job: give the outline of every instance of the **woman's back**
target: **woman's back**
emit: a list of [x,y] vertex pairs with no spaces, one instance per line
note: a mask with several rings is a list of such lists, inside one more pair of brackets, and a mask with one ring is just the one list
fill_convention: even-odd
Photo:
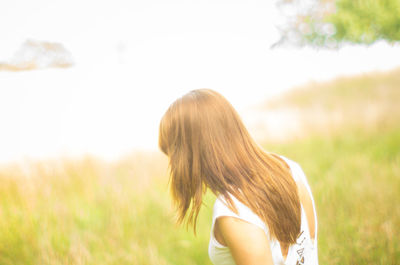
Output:
[[292,176],[297,184],[299,193],[301,208],[301,231],[296,243],[291,245],[286,251],[281,246],[278,240],[270,238],[270,234],[267,226],[257,215],[233,196],[231,196],[238,210],[238,215],[228,208],[226,203],[222,196],[218,197],[214,205],[211,235],[209,245],[209,253],[211,261],[216,265],[234,265],[235,263],[230,252],[229,248],[219,243],[215,237],[214,232],[215,223],[217,218],[223,216],[229,216],[237,218],[253,224],[263,229],[270,240],[270,245],[272,257],[274,264],[283,264],[292,265],[302,264],[311,265],[318,264],[317,243],[317,221],[314,201],[312,195],[306,176],[300,166],[295,162],[282,156],[280,156],[289,166],[291,170]]

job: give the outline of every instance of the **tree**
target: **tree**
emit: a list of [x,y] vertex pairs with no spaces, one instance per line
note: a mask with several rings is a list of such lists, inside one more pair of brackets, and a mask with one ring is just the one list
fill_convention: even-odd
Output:
[[0,70],[9,71],[22,71],[46,68],[65,68],[73,66],[73,61],[71,53],[60,43],[51,42],[28,39],[24,42],[11,59],[6,62],[0,62]]
[[280,45],[284,43],[292,43],[304,45],[331,47],[336,47],[343,43],[349,42],[354,43],[371,44],[378,40],[385,40],[392,43],[400,41],[400,0],[278,0],[278,6],[286,18],[284,24],[279,27],[281,34],[281,39],[273,45]]

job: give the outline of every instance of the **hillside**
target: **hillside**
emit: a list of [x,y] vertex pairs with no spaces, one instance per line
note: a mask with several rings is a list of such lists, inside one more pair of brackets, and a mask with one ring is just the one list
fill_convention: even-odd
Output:
[[327,82],[314,82],[292,89],[279,97],[268,100],[264,104],[254,107],[252,111],[255,118],[251,126],[255,136],[259,141],[289,140],[295,138],[301,138],[309,134],[331,134],[340,133],[343,127],[351,127],[365,130],[390,126],[400,123],[400,78],[400,68],[389,72],[379,73],[370,73],[353,77],[343,77]]

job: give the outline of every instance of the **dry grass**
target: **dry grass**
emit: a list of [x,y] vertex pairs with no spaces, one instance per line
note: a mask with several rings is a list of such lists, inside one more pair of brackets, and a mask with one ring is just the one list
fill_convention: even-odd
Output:
[[[199,250],[190,249],[183,258],[174,254],[183,249],[180,243],[193,237],[182,229],[177,228],[174,223],[174,215],[167,191],[166,158],[159,153],[134,153],[114,163],[108,163],[89,156],[79,159],[55,159],[44,161],[30,161],[20,164],[3,165],[0,171],[0,230],[0,264],[150,264],[189,264],[197,264]],[[192,247],[191,244],[185,244],[186,248]]]

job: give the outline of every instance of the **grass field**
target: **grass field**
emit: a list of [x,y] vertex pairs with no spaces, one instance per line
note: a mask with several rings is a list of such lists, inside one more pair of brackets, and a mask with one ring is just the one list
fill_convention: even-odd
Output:
[[[199,224],[196,237],[189,231],[174,224],[174,213],[168,193],[167,160],[159,153],[135,153],[111,164],[90,156],[75,160],[61,158],[45,161],[27,161],[23,164],[4,165],[0,170],[0,265],[61,264],[205,265],[210,264],[207,252],[212,207],[214,196],[208,193],[199,218]],[[328,134],[311,130],[308,136],[282,143],[264,142],[264,149],[278,153],[299,162],[309,179],[316,203],[319,221],[319,252],[320,264],[400,264],[400,208],[398,204],[400,197],[400,124],[399,113],[382,112],[379,119],[370,126],[363,123],[357,123],[353,113],[349,116],[354,122],[346,122],[340,129]],[[393,81],[386,101],[379,101],[386,107],[396,110],[400,97],[394,100],[395,90],[400,87],[400,82]],[[361,104],[357,93],[351,92],[333,100],[348,102],[348,106]],[[382,77],[374,75],[352,79],[352,90],[371,79]],[[304,101],[302,93],[291,97],[285,104],[297,104]],[[317,91],[314,98],[323,97],[332,92],[321,93],[314,86],[304,92],[313,97],[312,91]],[[385,90],[384,80],[368,88],[375,93],[375,89]],[[396,80],[398,71],[389,74]],[[333,91],[338,86],[329,85]]]
[[392,129],[364,132],[366,131],[351,130],[340,135],[327,137],[315,136],[290,144],[271,145],[269,149],[284,154],[300,163],[307,174],[312,187],[316,202],[319,221],[319,250],[320,264],[399,264],[400,256],[400,241],[398,237],[400,233],[400,208],[396,203],[400,198],[400,126]]

